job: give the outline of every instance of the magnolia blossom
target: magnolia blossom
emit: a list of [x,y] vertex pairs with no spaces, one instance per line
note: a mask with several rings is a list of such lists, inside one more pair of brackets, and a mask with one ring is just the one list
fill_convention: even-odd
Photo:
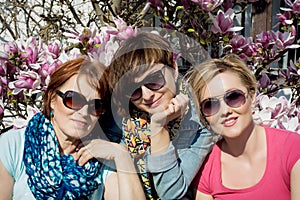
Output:
[[278,13],[277,12],[276,17],[279,21],[278,25],[277,23],[276,25],[277,27],[280,23],[285,26],[287,25],[291,25],[293,23],[292,16],[291,12],[287,11],[285,12],[283,13],[285,14]]
[[4,114],[4,107],[2,98],[0,98],[0,116],[3,116]]
[[132,27],[127,25],[126,22],[122,21],[124,20],[120,18],[114,18],[114,23],[116,24],[116,28],[112,27],[107,27],[107,29],[101,29],[102,31],[106,31],[108,33],[114,35],[116,35],[119,40],[125,40],[131,37],[136,36],[137,32],[137,28],[132,28]]
[[50,54],[51,52],[54,57],[55,58],[59,57],[60,52],[61,48],[62,47],[60,42],[57,40],[54,41],[49,43],[48,47],[48,51]]
[[205,11],[209,12],[213,10],[217,7],[221,5],[222,4],[224,0],[191,0],[191,1],[196,3],[196,4],[200,5],[201,8]]
[[98,49],[96,52],[89,53],[90,58],[97,60],[102,63],[106,66],[108,66],[111,62],[114,55],[117,49],[119,48],[120,44],[115,40],[109,40],[107,43],[99,48]]
[[39,87],[40,83],[40,77],[36,72],[32,71],[21,71],[19,77],[18,75],[18,79],[15,81],[11,82],[8,84],[9,88],[13,90],[13,94],[15,95],[22,91],[26,89],[36,89]]
[[256,42],[258,42],[263,45],[262,46],[267,48],[269,47],[273,48],[272,47],[275,43],[277,39],[277,36],[275,32],[273,31],[266,31],[268,32],[263,32],[257,35],[256,36]]
[[234,10],[232,9],[228,9],[225,13],[221,10],[218,11],[216,18],[210,13],[209,14],[210,19],[211,19],[213,24],[211,29],[214,34],[219,33],[224,34],[230,32],[235,32],[239,31],[243,29],[243,27],[234,27],[234,23],[233,19],[235,15]]
[[6,70],[4,65],[0,65],[0,76],[5,76],[6,72]]
[[257,103],[254,112],[253,116],[256,123],[273,127],[278,128],[283,128],[292,131],[300,133],[300,109],[295,106],[295,102],[291,102],[284,96],[277,97],[273,96],[274,97],[269,97],[266,95],[261,94],[257,96]]
[[285,2],[289,7],[290,5],[291,9],[286,8],[282,8],[282,9],[287,11],[291,11],[295,14],[300,14],[300,0],[295,0],[293,3],[289,0],[285,0]]
[[276,34],[277,38],[275,44],[279,49],[283,50],[287,48],[297,48],[300,46],[298,45],[293,45],[294,39],[295,41],[295,35],[294,37],[291,33],[287,32],[281,33],[283,32],[277,31]]
[[235,34],[234,35],[231,41],[230,42],[232,49],[233,52],[237,52],[244,51],[242,50],[246,48],[250,45],[253,44],[253,40],[252,37],[249,37],[245,38],[244,36]]

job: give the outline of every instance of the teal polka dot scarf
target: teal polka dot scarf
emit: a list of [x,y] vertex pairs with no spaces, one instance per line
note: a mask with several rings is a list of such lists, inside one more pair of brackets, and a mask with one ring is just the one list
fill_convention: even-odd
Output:
[[95,159],[90,161],[81,167],[75,162],[72,155],[60,155],[59,148],[59,144],[50,121],[41,113],[37,113],[29,122],[25,131],[25,143],[23,159],[26,169],[26,173],[28,176],[28,185],[36,199],[55,199],[59,200],[72,199],[86,199],[98,188],[101,183],[100,170],[101,172],[101,164]]

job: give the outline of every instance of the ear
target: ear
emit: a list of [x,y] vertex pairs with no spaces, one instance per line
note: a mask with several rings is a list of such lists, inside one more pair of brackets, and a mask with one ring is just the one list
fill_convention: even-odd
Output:
[[52,111],[56,109],[55,108],[57,101],[55,97],[52,97],[50,103],[50,107]]
[[253,109],[256,105],[256,91],[250,90],[249,94],[251,99],[251,106]]

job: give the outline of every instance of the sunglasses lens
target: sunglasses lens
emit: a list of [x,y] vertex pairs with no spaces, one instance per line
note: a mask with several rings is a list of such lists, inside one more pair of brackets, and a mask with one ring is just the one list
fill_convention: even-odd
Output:
[[224,99],[225,103],[229,106],[235,108],[239,107],[244,104],[246,100],[245,96],[243,92],[239,90],[233,90],[235,91],[231,91],[225,94]]
[[211,98],[204,100],[201,104],[201,109],[202,113],[206,116],[210,116],[216,113],[217,113],[220,108],[220,103],[219,99],[215,98]]
[[[157,72],[146,78],[144,82],[147,82],[144,85],[145,87],[153,91],[155,91],[161,89],[165,84],[165,79],[161,71],[161,70]],[[141,87],[139,87],[133,92],[131,96],[131,100],[138,100],[142,95],[142,91]]]
[[158,90],[162,88],[165,84],[165,80],[163,75],[160,70],[159,72],[161,73],[159,73],[154,76],[154,75],[149,78],[147,82],[147,84],[145,84],[145,88],[146,87],[151,90]]
[[96,99],[92,101],[89,104],[90,113],[93,115],[94,115],[98,116],[103,114],[105,112],[104,108],[103,103],[100,99]]
[[141,98],[142,94],[142,90],[140,86],[139,88],[136,89],[132,94],[130,98],[132,98],[130,99],[134,101],[135,100],[139,100],[137,99]]
[[84,97],[80,94],[76,92],[72,91],[67,91],[65,94],[64,102],[65,106],[72,109],[77,110],[81,109],[86,103],[86,101]]

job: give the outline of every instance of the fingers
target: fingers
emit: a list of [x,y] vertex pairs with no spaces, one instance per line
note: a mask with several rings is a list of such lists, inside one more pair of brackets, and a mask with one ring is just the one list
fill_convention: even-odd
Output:
[[169,113],[170,111],[169,115],[173,114],[175,116],[171,117],[174,119],[183,115],[184,114],[187,107],[189,101],[188,96],[181,93],[172,99],[171,100],[168,109]]
[[185,112],[189,102],[189,100],[188,96],[181,93],[172,99],[171,98],[170,102],[163,111],[153,114],[151,118],[151,123],[154,124],[161,125],[162,127],[168,123],[170,123],[168,122],[184,115]]
[[91,151],[88,146],[88,145],[81,147],[75,154],[74,159],[77,160],[79,166],[82,166],[92,158],[94,157]]
[[103,140],[101,139],[92,139],[94,140],[86,141],[82,144],[78,146],[79,150],[73,155],[74,159],[74,160],[78,162],[78,165],[82,166],[91,159],[93,158],[109,160],[112,160],[124,152],[128,151],[121,145]]

